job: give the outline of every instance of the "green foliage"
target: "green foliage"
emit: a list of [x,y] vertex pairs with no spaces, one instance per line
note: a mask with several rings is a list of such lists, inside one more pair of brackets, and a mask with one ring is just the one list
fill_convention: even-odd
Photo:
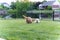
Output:
[[2,4],[1,6],[0,4],[0,9],[4,9]]
[[52,7],[50,6],[46,6],[44,10],[52,10]]
[[8,10],[8,14],[13,15],[10,17],[15,18],[16,18],[17,15],[15,14],[17,14],[17,10],[15,9],[16,10],[10,9]]
[[39,6],[40,2],[35,3],[29,2],[23,2],[15,1],[17,2],[12,2],[10,7],[12,8],[10,9],[16,10],[16,18],[19,18],[23,16],[21,15],[26,15],[26,11],[31,10],[32,10],[36,9],[34,10],[38,9],[38,4]]
[[29,6],[30,8],[30,3],[28,2],[16,2],[16,9],[22,11],[24,11],[28,10]]
[[22,17],[23,14],[29,9],[30,5],[30,3],[28,2],[21,2],[17,1],[16,4],[17,15],[16,13],[18,19],[18,17]]
[[58,0],[59,1],[60,3],[60,0]]
[[52,10],[52,7],[51,6],[47,6],[47,10]]
[[[21,15],[26,15],[26,11],[29,10],[33,10],[34,8],[33,3],[31,2],[23,2],[15,1],[17,2],[12,2],[10,6],[12,8],[10,9],[16,10],[16,18],[19,18],[23,16]],[[11,13],[12,13],[12,12],[11,11]]]
[[17,10],[9,9],[8,12],[10,14],[16,14]]
[[15,2],[11,2],[11,6],[10,4],[11,9],[16,9],[16,3]]
[[33,5],[33,9],[38,10],[39,6],[42,2],[34,2]]

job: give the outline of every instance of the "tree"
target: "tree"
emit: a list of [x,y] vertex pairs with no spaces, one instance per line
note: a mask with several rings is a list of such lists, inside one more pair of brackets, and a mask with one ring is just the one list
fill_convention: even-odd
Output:
[[9,8],[8,12],[11,16],[12,18],[16,18],[16,14],[17,10],[15,9],[16,10],[10,9]]
[[17,11],[16,16],[17,18],[22,17],[23,14],[28,10],[29,10],[30,4],[29,2],[21,2],[17,1],[16,4],[16,9]]
[[34,3],[26,1],[27,2],[19,2],[19,0],[15,1],[17,2],[12,2],[11,4],[11,8],[14,10],[16,10],[16,17],[18,18],[23,16],[21,15],[25,15],[27,13],[24,13],[28,10],[33,10],[38,8],[39,4],[41,4],[41,2]]
[[60,0],[58,0],[59,1],[60,3]]
[[46,6],[45,10],[52,10],[52,7],[50,6]]
[[0,5],[0,9],[3,9],[2,5]]
[[15,2],[11,2],[11,6],[10,4],[11,9],[16,9],[16,3]]
[[33,4],[33,8],[37,10],[40,4],[42,4],[42,2],[34,2]]
[[12,11],[10,10],[11,13],[14,9],[15,11],[16,9],[16,13],[15,13],[17,18],[23,17],[21,16],[27,13],[24,13],[28,10],[31,10],[32,9],[31,4],[33,4],[27,1],[25,2],[19,2],[19,0],[15,1],[17,2],[12,2],[10,6],[11,8],[12,9],[13,9]]

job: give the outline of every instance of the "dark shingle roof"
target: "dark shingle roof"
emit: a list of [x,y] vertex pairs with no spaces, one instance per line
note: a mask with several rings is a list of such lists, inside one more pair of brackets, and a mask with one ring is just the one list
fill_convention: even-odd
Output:
[[51,5],[55,2],[53,1],[49,1],[45,2],[41,5],[46,6],[48,6],[46,5],[53,6]]

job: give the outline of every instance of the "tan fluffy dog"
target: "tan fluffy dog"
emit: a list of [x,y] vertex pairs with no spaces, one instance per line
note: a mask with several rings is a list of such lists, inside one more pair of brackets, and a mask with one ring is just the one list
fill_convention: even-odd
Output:
[[31,17],[28,17],[24,15],[23,16],[25,19],[27,23],[32,23],[32,21],[33,21]]

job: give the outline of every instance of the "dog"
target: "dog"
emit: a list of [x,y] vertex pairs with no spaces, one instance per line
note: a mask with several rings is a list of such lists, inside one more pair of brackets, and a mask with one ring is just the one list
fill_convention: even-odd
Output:
[[30,17],[26,17],[28,16],[23,15],[24,19],[25,17],[26,23],[32,23],[32,18]]
[[34,23],[39,23],[40,21],[37,17],[34,21]]
[[39,23],[40,21],[38,18],[34,18],[28,17],[24,15],[23,14],[24,19],[25,17],[26,23],[30,23],[34,22],[35,23]]

